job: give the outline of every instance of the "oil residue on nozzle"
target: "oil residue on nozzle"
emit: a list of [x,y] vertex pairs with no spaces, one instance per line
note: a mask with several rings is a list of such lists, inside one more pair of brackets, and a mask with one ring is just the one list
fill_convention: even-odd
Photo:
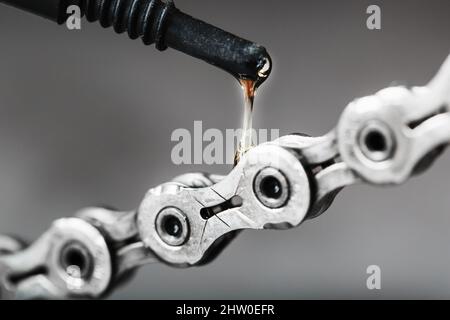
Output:
[[268,77],[271,71],[271,61],[269,55],[262,60],[260,65],[258,68],[258,73],[255,78],[256,80],[241,78],[238,79],[243,91],[244,97],[244,105],[243,118],[242,133],[239,145],[235,153],[234,164],[237,164],[245,153],[255,146],[255,142],[253,140],[253,116],[255,95],[258,88]]

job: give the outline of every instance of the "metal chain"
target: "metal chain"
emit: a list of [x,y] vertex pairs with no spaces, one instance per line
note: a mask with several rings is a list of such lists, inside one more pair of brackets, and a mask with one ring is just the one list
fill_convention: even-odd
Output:
[[173,266],[186,267],[210,262],[241,229],[282,229],[296,227],[306,220],[314,218],[328,209],[337,193],[344,187],[359,183],[382,185],[401,184],[412,176],[425,170],[450,142],[450,55],[433,80],[426,87],[393,87],[382,90],[373,95],[355,100],[345,109],[335,129],[325,136],[316,138],[299,135],[289,135],[258,146],[249,151],[226,177],[196,173],[184,175],[150,190],[136,211],[119,212],[103,208],[87,208],[72,218],[59,219],[36,241],[27,247],[13,237],[0,236],[0,298],[32,299],[37,298],[101,298],[132,275],[139,266],[155,262],[162,262]]

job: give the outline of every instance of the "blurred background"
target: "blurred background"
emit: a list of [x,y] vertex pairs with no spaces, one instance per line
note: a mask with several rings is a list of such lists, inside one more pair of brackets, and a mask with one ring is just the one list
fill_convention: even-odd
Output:
[[[108,204],[124,210],[137,207],[148,189],[185,172],[202,170],[217,173],[228,173],[230,166],[174,165],[171,161],[171,132],[178,128],[193,129],[193,120],[203,120],[203,128],[236,128],[241,125],[242,101],[240,88],[232,77],[220,70],[170,49],[163,53],[84,20],[81,31],[74,31],[12,8],[0,6],[0,232],[20,235],[32,241],[46,230],[54,219],[73,215],[78,209],[91,205]],[[295,229],[284,231],[245,231],[211,264],[200,268],[176,269],[160,264],[143,267],[132,281],[112,294],[112,299],[272,299],[359,298],[363,299],[398,298],[450,298],[450,155],[447,151],[431,170],[400,187],[390,188],[359,186],[345,189],[324,215]],[[396,1],[336,0],[279,1],[275,0],[179,0],[175,3],[182,10],[234,33],[266,46],[274,61],[273,74],[261,88],[256,99],[254,124],[258,128],[281,128],[281,135],[297,131],[319,136],[333,128],[346,104],[357,97],[371,94],[396,80],[411,85],[424,85],[434,74],[450,51],[450,2],[446,0],[401,0]],[[366,28],[366,8],[372,4],[380,5],[382,12],[382,31],[371,31]],[[381,290],[366,289],[366,267],[373,264],[381,266]]]

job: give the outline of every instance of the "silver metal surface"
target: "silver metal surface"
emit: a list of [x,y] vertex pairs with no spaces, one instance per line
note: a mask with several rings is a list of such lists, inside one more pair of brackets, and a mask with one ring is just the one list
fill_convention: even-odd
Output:
[[136,211],[123,212],[100,208],[88,208],[79,212],[76,217],[57,220],[36,242],[25,248],[21,242],[11,237],[0,236],[0,298],[99,298],[137,268],[143,265],[160,261],[174,266],[189,267],[209,261],[240,229],[284,229],[298,226],[305,220],[315,218],[327,210],[340,190],[344,187],[363,182],[379,185],[398,184],[407,181],[425,163],[429,164],[450,141],[450,56],[428,86],[411,88],[395,87],[384,89],[371,96],[358,99],[350,103],[344,111],[335,129],[320,137],[308,137],[300,135],[289,135],[258,146],[249,151],[226,177],[197,173],[183,175],[149,190]]
[[[21,251],[0,257],[1,283],[1,296],[6,297],[24,299],[48,298],[52,299],[63,298],[90,297],[95,298],[104,292],[109,284],[112,274],[112,262],[108,247],[101,233],[89,223],[77,218],[63,218],[54,222],[51,228],[29,247]],[[86,260],[80,265],[70,265],[70,258],[67,262],[62,260],[66,255],[68,249],[83,248],[87,254],[82,254]],[[79,270],[90,266],[88,270]],[[78,272],[73,270],[79,268]]]
[[[138,211],[138,225],[140,236],[143,242],[164,261],[168,263],[185,266],[194,265],[202,260],[210,246],[221,237],[227,233],[242,229],[285,228],[299,225],[305,218],[310,202],[310,191],[308,177],[301,163],[294,153],[280,146],[267,144],[259,146],[249,151],[228,176],[213,186],[204,188],[187,188],[169,184],[164,185],[149,191]],[[253,182],[257,174],[266,167],[272,167],[282,171],[289,181],[290,185],[290,197],[285,206],[281,208],[272,209],[265,206],[257,199],[253,191]],[[185,214],[189,222],[190,230],[190,237],[184,245],[175,247],[168,245],[160,237],[156,229],[155,221],[159,212],[166,207],[177,208]],[[207,219],[202,217],[201,211],[221,207],[228,209],[216,212]],[[241,206],[229,208],[227,202],[234,197],[238,197],[243,200]]]
[[[376,184],[397,184],[405,182],[411,175],[418,162],[429,153],[438,147],[448,143],[450,138],[450,115],[449,111],[450,73],[450,56],[428,87],[415,87],[410,90],[403,87],[395,87],[384,89],[372,96],[358,99],[348,105],[342,115],[337,128],[337,133],[340,156],[345,163],[367,181]],[[365,130],[366,126],[377,122],[378,129],[383,128],[382,133],[386,138],[386,149],[392,149],[395,143],[395,152],[376,153],[365,151],[361,146],[359,134]]]

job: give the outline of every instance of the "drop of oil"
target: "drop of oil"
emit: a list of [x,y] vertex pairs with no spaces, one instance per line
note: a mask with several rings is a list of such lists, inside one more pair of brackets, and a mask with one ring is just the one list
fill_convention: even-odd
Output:
[[242,158],[246,152],[247,152],[257,144],[253,139],[253,112],[256,92],[259,87],[269,76],[272,70],[272,62],[269,55],[267,55],[260,60],[257,73],[253,79],[243,78],[238,78],[240,84],[244,93],[244,108],[242,124],[242,133],[240,141],[234,156],[234,164],[236,165]]
[[252,130],[253,126],[252,122],[253,118],[253,114],[254,100],[256,89],[255,81],[251,80],[247,80],[241,79],[240,82],[243,91],[244,99],[244,105],[243,118],[242,131],[240,141],[237,149],[235,155],[234,161],[235,165],[239,162],[243,155],[253,147],[254,147],[253,134]]
[[235,153],[234,162],[235,165],[242,159],[243,155],[256,145],[255,141],[253,139],[253,118],[255,94],[258,88],[268,77],[271,71],[271,62],[270,58],[263,58],[258,69],[258,73],[254,80],[239,78],[239,82],[243,91],[244,101],[242,132],[239,145]]

